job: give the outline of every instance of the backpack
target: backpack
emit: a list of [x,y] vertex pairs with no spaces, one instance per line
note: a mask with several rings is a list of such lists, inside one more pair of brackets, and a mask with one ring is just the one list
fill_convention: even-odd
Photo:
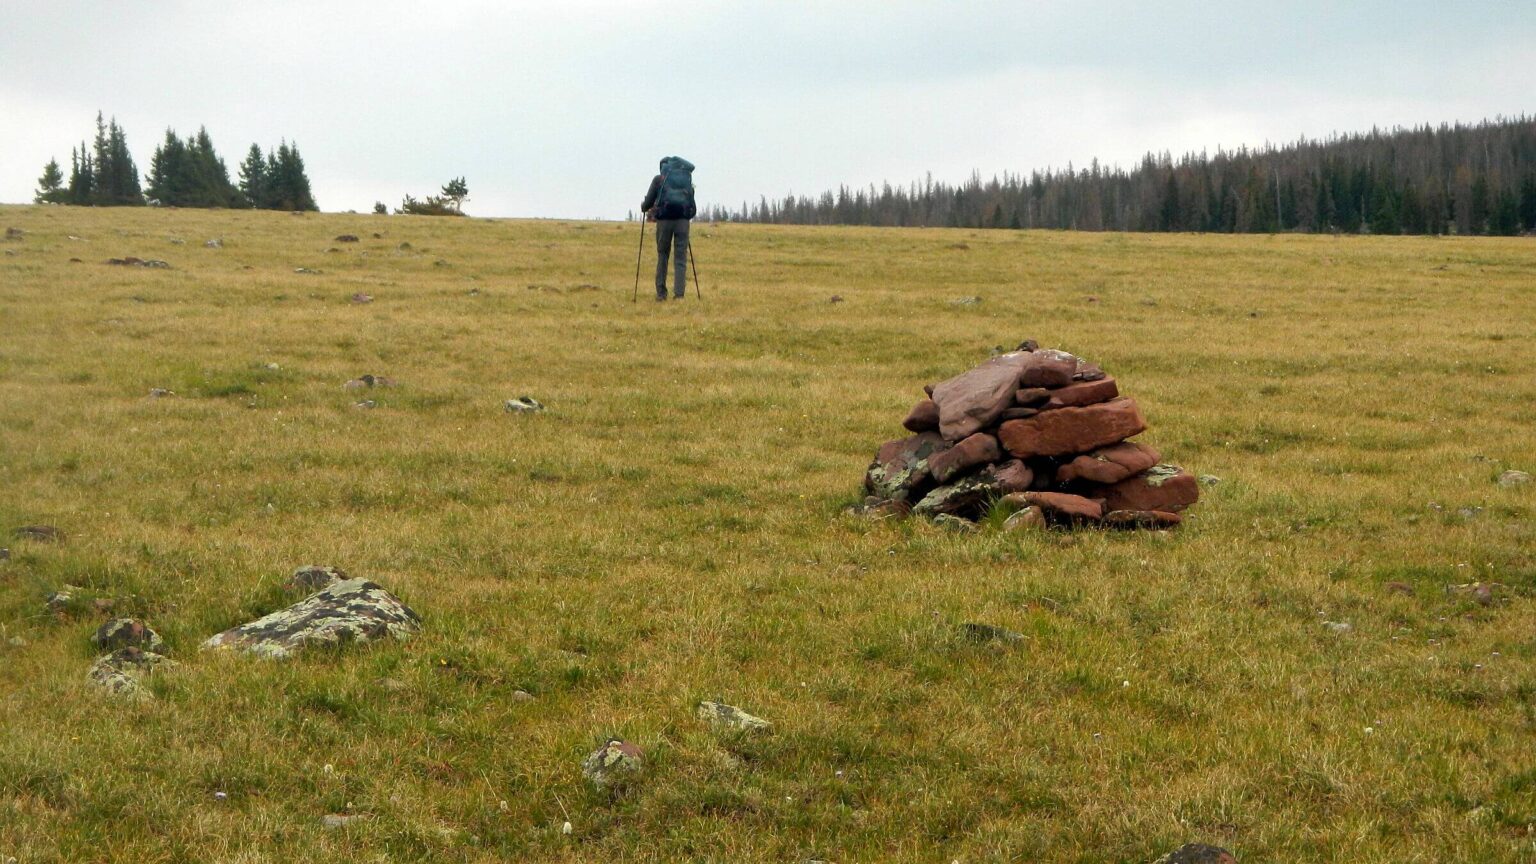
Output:
[[695,166],[683,158],[673,156],[663,160],[661,173],[662,183],[658,195],[658,218],[665,219],[693,218],[696,213],[696,208],[692,172]]

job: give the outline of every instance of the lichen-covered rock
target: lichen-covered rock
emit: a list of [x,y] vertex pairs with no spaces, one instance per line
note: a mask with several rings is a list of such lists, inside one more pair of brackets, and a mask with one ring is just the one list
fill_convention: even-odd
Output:
[[644,771],[644,753],[638,746],[619,739],[612,739],[587,756],[582,765],[582,774],[598,792],[616,792],[637,779]]
[[335,567],[320,565],[305,565],[296,569],[283,586],[284,591],[301,593],[307,595],[327,588],[349,578],[345,572]]
[[927,493],[913,508],[913,515],[930,518],[934,518],[940,515],[962,516],[978,514],[995,498],[1000,495],[1000,488],[990,471],[984,471],[960,479],[951,484],[940,486]]
[[1108,510],[1128,510],[1178,512],[1195,503],[1199,496],[1199,486],[1194,476],[1175,465],[1160,464],[1103,489],[1102,493]]
[[49,613],[61,615],[69,610],[77,597],[83,589],[77,586],[66,584],[61,586],[45,598],[45,607]]
[[871,496],[863,504],[850,508],[850,513],[874,521],[899,520],[909,516],[912,508],[911,502],[886,499]]
[[709,701],[701,701],[696,708],[696,717],[715,727],[751,733],[766,733],[772,730],[771,723],[731,705]]
[[950,531],[960,533],[968,533],[976,531],[978,527],[976,521],[952,514],[942,513],[932,517],[931,522],[937,527]]
[[908,501],[918,497],[932,483],[929,459],[949,446],[938,433],[924,432],[910,437],[888,442],[881,446],[866,472],[865,487],[868,493],[883,499]]
[[158,670],[174,668],[177,664],[161,655],[134,647],[124,647],[97,659],[90,668],[87,677],[89,682],[112,696],[139,700],[152,698],[153,694],[144,686],[143,678]]
[[324,645],[335,646],[365,643],[385,638],[406,639],[420,630],[420,616],[379,585],[365,579],[348,579],[334,584],[287,608],[213,636],[202,645],[203,649],[236,649],[271,658],[284,658],[307,647]]
[[503,409],[509,413],[533,413],[545,411],[545,405],[530,396],[525,395],[515,398],[506,400]]
[[141,620],[129,618],[113,618],[103,623],[92,637],[93,644],[101,651],[115,651],[122,648],[135,647],[151,653],[164,654],[164,643],[160,636]]
[[1532,479],[1532,475],[1527,472],[1518,470],[1506,470],[1499,475],[1497,482],[1499,486],[1507,488],[1524,485],[1530,483]]
[[1154,864],[1236,864],[1237,860],[1233,854],[1223,848],[1202,844],[1186,844],[1158,859]]

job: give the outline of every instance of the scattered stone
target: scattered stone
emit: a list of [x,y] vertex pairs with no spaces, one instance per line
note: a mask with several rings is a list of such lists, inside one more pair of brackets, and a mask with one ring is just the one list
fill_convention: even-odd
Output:
[[1509,488],[1530,483],[1532,479],[1532,475],[1528,472],[1517,470],[1506,470],[1499,475],[1496,482],[1502,487]]
[[204,246],[205,248],[216,249],[222,249],[224,244],[221,239],[214,238],[205,241]]
[[130,256],[123,258],[112,258],[107,260],[105,264],[116,266],[132,266],[155,269],[170,269],[169,262],[157,259],[143,259]]
[[971,296],[963,296],[950,301],[950,305],[960,307],[972,306],[979,305],[982,301],[981,297]]
[[1103,517],[1104,505],[1099,501],[1068,493],[1040,491],[1028,491],[1019,494],[1027,504],[1039,508],[1050,521],[1098,521]]
[[1237,864],[1237,860],[1233,854],[1223,848],[1202,844],[1186,844],[1159,858],[1154,864]]
[[997,439],[992,435],[978,432],[967,437],[948,449],[934,454],[929,460],[929,470],[935,481],[942,484],[978,465],[988,464],[997,461],[1002,455]]
[[1084,480],[1102,484],[1114,484],[1154,467],[1161,459],[1159,452],[1151,447],[1135,442],[1126,441],[1101,448],[1077,457],[1059,468],[1056,475],[1057,482],[1063,484]]
[[362,814],[327,814],[322,817],[321,823],[324,828],[328,830],[338,830],[346,827],[354,823],[366,820],[366,816]]
[[960,533],[968,533],[976,530],[978,526],[974,521],[954,514],[942,513],[931,518],[932,524],[943,529]]
[[1199,487],[1194,477],[1176,465],[1160,464],[1104,489],[1103,493],[1108,510],[1133,510],[1179,512],[1199,500]]
[[355,243],[359,242],[359,237],[351,234],[343,234],[335,237],[333,242],[346,243]]
[[17,241],[23,239],[26,233],[24,230],[14,227],[8,227],[5,234],[5,238],[10,241]]
[[344,389],[361,389],[379,387],[394,387],[396,382],[388,377],[365,374],[358,378],[349,380],[342,385]]
[[638,778],[644,770],[644,753],[638,746],[618,739],[610,739],[606,744],[591,753],[583,762],[582,774],[597,792],[617,792]]
[[739,708],[725,704],[709,701],[701,701],[696,708],[696,716],[710,725],[731,730],[752,733],[767,733],[772,731],[772,724],[767,721],[746,712]]
[[1023,634],[997,626],[983,623],[968,622],[961,625],[961,634],[966,641],[981,644],[993,643],[1006,644],[1016,644],[1024,642],[1026,638]]
[[922,432],[910,437],[888,442],[881,446],[866,472],[865,487],[868,493],[883,499],[910,501],[919,499],[932,484],[929,461],[934,454],[942,452],[949,446],[939,434],[932,432]]
[[294,274],[317,275],[323,272],[319,270],[305,267],[295,267]]
[[350,296],[350,302],[361,305],[371,303],[374,299],[373,295],[361,292],[357,292]]
[[914,406],[902,423],[903,427],[912,432],[917,433],[935,431],[939,430],[940,418],[938,406],[932,399],[925,399]]
[[348,579],[333,584],[292,606],[211,637],[202,645],[204,649],[236,649],[279,660],[311,646],[344,646],[366,643],[385,638],[404,640],[420,631],[420,616],[379,585],[364,579]]
[[828,301],[831,304],[836,304],[844,302],[844,298],[839,295],[832,295]]
[[156,387],[149,390],[148,394],[148,398],[155,399],[171,397],[176,396],[175,392],[165,388],[160,388]]
[[1018,457],[1059,456],[1086,452],[1125,440],[1145,430],[1146,424],[1134,400],[1126,397],[1095,405],[1055,409],[1028,419],[1007,421],[998,430],[1004,449]]
[[386,677],[378,679],[376,683],[381,688],[390,692],[402,692],[408,689],[408,685],[399,679]]
[[1478,581],[1474,582],[1447,586],[1447,593],[1472,600],[1482,606],[1492,606],[1497,599],[1496,592],[1506,587],[1500,583],[1486,583]]
[[1345,634],[1353,631],[1353,626],[1350,622],[1334,621],[1323,621],[1322,623],[1325,628],[1337,634]]
[[1043,512],[1039,507],[1027,506],[1009,516],[1003,524],[1003,530],[1009,532],[1038,530],[1046,526],[1046,520]]
[[137,700],[151,699],[153,695],[143,683],[143,679],[155,671],[174,668],[177,664],[161,655],[135,647],[124,647],[97,659],[89,669],[87,677],[89,682],[115,697]]
[[353,407],[362,410],[371,410],[377,406],[376,400],[363,400],[355,403]]
[[545,411],[547,406],[530,396],[525,395],[516,398],[505,400],[504,405],[504,411],[511,413],[532,413]]
[[411,251],[413,248],[411,243],[407,242],[403,242],[397,245],[397,251]]
[[304,565],[295,570],[282,587],[285,592],[297,592],[306,595],[321,591],[349,578],[345,572],[335,567],[320,565]]
[[182,238],[170,238],[169,241],[172,245],[185,245],[186,241]]
[[27,642],[22,636],[12,636],[7,641],[7,646],[14,648],[19,648],[27,646]]
[[42,542],[57,542],[65,538],[63,533],[55,527],[50,525],[29,525],[16,528],[13,532],[14,538]]
[[513,702],[524,703],[535,701],[535,697],[530,693],[524,690],[514,690],[510,697]]
[[1410,584],[1400,581],[1392,581],[1385,583],[1384,588],[1388,593],[1393,593],[1411,596],[1415,593],[1413,588]]
[[1221,484],[1221,478],[1215,475],[1209,474],[1203,474],[1198,476],[1197,481],[1201,486],[1215,486]]
[[8,561],[11,557],[11,550],[7,547],[0,547],[0,561]]
[[164,642],[157,633],[141,620],[129,618],[114,618],[103,623],[92,637],[93,644],[100,650],[109,652],[128,647],[134,647],[156,654],[164,654]]

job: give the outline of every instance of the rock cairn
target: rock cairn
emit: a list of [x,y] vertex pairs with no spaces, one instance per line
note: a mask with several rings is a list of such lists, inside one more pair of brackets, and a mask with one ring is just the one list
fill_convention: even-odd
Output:
[[999,502],[1014,511],[1006,524],[1010,529],[1044,525],[1098,525],[1123,528],[1168,528],[1181,522],[1181,512],[1199,498],[1197,478],[1175,465],[1166,464],[1155,448],[1128,440],[1148,428],[1135,400],[1121,396],[1115,380],[1094,364],[1061,350],[1041,349],[1030,340],[1011,352],[999,354],[971,370],[925,389],[930,397],[916,404],[902,424],[913,435],[882,444],[865,476],[867,498],[861,512],[876,518],[900,518],[910,514],[965,529]]

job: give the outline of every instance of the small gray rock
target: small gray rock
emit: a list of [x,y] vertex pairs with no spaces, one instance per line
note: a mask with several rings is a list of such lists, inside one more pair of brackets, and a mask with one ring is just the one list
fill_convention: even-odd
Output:
[[87,676],[90,683],[115,697],[137,700],[153,699],[153,694],[143,685],[143,679],[158,670],[174,668],[177,664],[161,655],[134,647],[125,647],[98,658],[92,665]]
[[1353,631],[1353,624],[1348,622],[1338,621],[1322,621],[1324,627],[1332,632],[1339,634],[1345,634]]
[[1532,479],[1532,475],[1528,472],[1517,470],[1507,470],[1500,474],[1496,481],[1500,487],[1510,488],[1523,485],[1530,483]]
[[148,392],[148,398],[155,399],[171,397],[176,396],[175,392],[165,388],[151,388]]
[[114,618],[103,623],[92,636],[92,642],[99,650],[111,652],[122,648],[135,647],[154,654],[164,654],[164,642],[159,635],[141,620],[130,618]]
[[17,528],[13,532],[13,536],[17,538],[39,542],[56,542],[62,540],[65,535],[57,528],[50,525],[30,525]]
[[284,591],[301,592],[306,596],[325,589],[349,578],[343,570],[335,567],[320,565],[305,565],[296,569],[283,586]]
[[766,733],[772,730],[771,723],[731,705],[709,701],[701,701],[696,708],[696,717],[716,727],[752,733]]
[[995,643],[1000,644],[1018,644],[1024,642],[1026,638],[1023,634],[994,625],[974,622],[968,622],[961,625],[961,633],[966,641],[981,644]]
[[1155,864],[1236,864],[1235,856],[1223,848],[1202,844],[1186,844],[1159,858]]
[[214,238],[205,241],[204,246],[206,248],[215,249],[219,249],[223,248],[222,239]]
[[48,613],[61,614],[68,610],[72,603],[82,590],[77,586],[67,584],[61,586],[45,598],[45,606]]
[[1197,479],[1199,484],[1203,486],[1215,486],[1221,483],[1221,478],[1215,475],[1209,474],[1201,474]]
[[977,523],[956,515],[941,513],[932,517],[932,523],[947,530],[959,533],[967,533],[977,531]]
[[321,823],[324,828],[328,830],[337,830],[348,826],[354,823],[365,820],[367,817],[361,814],[327,814],[322,817]]
[[542,403],[530,396],[525,395],[512,399],[505,400],[504,409],[510,413],[530,413],[543,411],[547,409]]
[[638,746],[618,739],[610,739],[606,744],[589,754],[582,764],[582,774],[598,792],[617,792],[638,778],[644,770],[644,753]]
[[950,305],[961,307],[979,305],[982,301],[980,297],[974,296],[963,296],[950,301]]
[[519,689],[514,691],[510,697],[513,702],[524,703],[535,701],[535,697],[530,693],[524,690]]

